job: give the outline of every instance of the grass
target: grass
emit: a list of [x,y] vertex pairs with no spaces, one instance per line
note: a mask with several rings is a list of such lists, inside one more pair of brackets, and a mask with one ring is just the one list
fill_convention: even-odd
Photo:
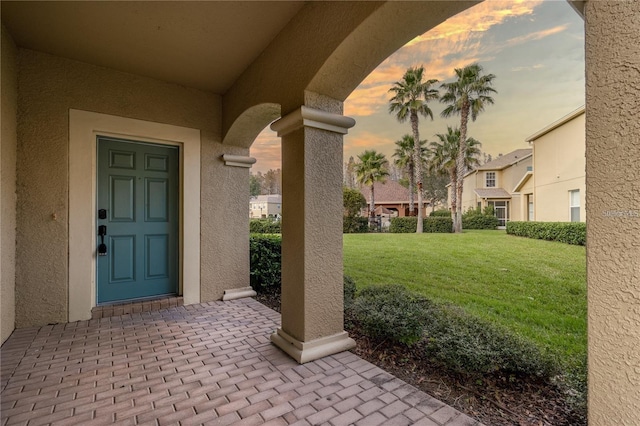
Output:
[[583,369],[586,358],[587,335],[586,331],[587,313],[585,247],[510,236],[503,231],[466,231],[462,234],[344,234],[344,273],[354,278],[359,288],[373,284],[399,283],[436,301],[450,302],[463,308],[470,313],[503,325],[529,339],[541,347],[558,355],[568,370]]

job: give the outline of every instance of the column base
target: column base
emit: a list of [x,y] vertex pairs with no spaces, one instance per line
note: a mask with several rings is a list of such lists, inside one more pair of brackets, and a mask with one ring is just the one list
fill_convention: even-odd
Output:
[[307,342],[301,342],[289,335],[280,328],[271,335],[271,342],[281,349],[301,364],[321,358],[355,348],[356,342],[352,339],[348,337],[348,333],[344,331],[340,333]]
[[257,293],[250,287],[244,287],[244,288],[225,290],[222,299],[223,301],[227,301],[232,300],[248,297],[254,297]]

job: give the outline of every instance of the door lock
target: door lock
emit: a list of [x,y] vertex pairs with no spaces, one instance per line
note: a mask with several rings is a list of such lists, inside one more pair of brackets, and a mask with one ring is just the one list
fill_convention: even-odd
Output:
[[107,232],[107,226],[105,225],[100,225],[98,228],[98,235],[100,236],[101,242],[99,246],[98,247],[98,256],[106,256],[107,254],[107,247],[104,242],[104,238]]

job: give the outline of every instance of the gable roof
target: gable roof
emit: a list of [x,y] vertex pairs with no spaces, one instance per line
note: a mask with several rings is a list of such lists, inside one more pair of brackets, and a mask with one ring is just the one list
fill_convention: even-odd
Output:
[[516,185],[512,192],[514,193],[518,193],[525,185],[530,179],[533,175],[533,171],[527,171],[523,177],[521,179]]
[[525,141],[531,143],[548,133],[570,121],[579,116],[585,113],[585,106],[583,105],[565,116],[554,122],[525,139]]
[[501,188],[477,188],[473,190],[479,197],[484,198],[511,198],[511,196],[505,189]]
[[[375,199],[375,204],[392,203],[405,203],[409,201],[409,190],[401,185],[397,182],[392,180],[387,180],[384,184],[379,182],[374,183]],[[365,197],[368,203],[370,195],[370,186],[364,186],[359,188],[360,191]]]
[[532,156],[532,148],[527,148],[525,149],[518,149],[507,154],[501,156],[490,162],[483,164],[474,170],[502,170],[522,160]]

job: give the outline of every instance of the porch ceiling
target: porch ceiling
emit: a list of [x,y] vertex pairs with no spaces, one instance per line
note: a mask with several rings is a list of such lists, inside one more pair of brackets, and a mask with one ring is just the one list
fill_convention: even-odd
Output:
[[1,19],[18,46],[80,61],[216,93],[224,94],[239,76],[245,70],[304,5],[303,1],[209,2],[125,2],[1,1]]

